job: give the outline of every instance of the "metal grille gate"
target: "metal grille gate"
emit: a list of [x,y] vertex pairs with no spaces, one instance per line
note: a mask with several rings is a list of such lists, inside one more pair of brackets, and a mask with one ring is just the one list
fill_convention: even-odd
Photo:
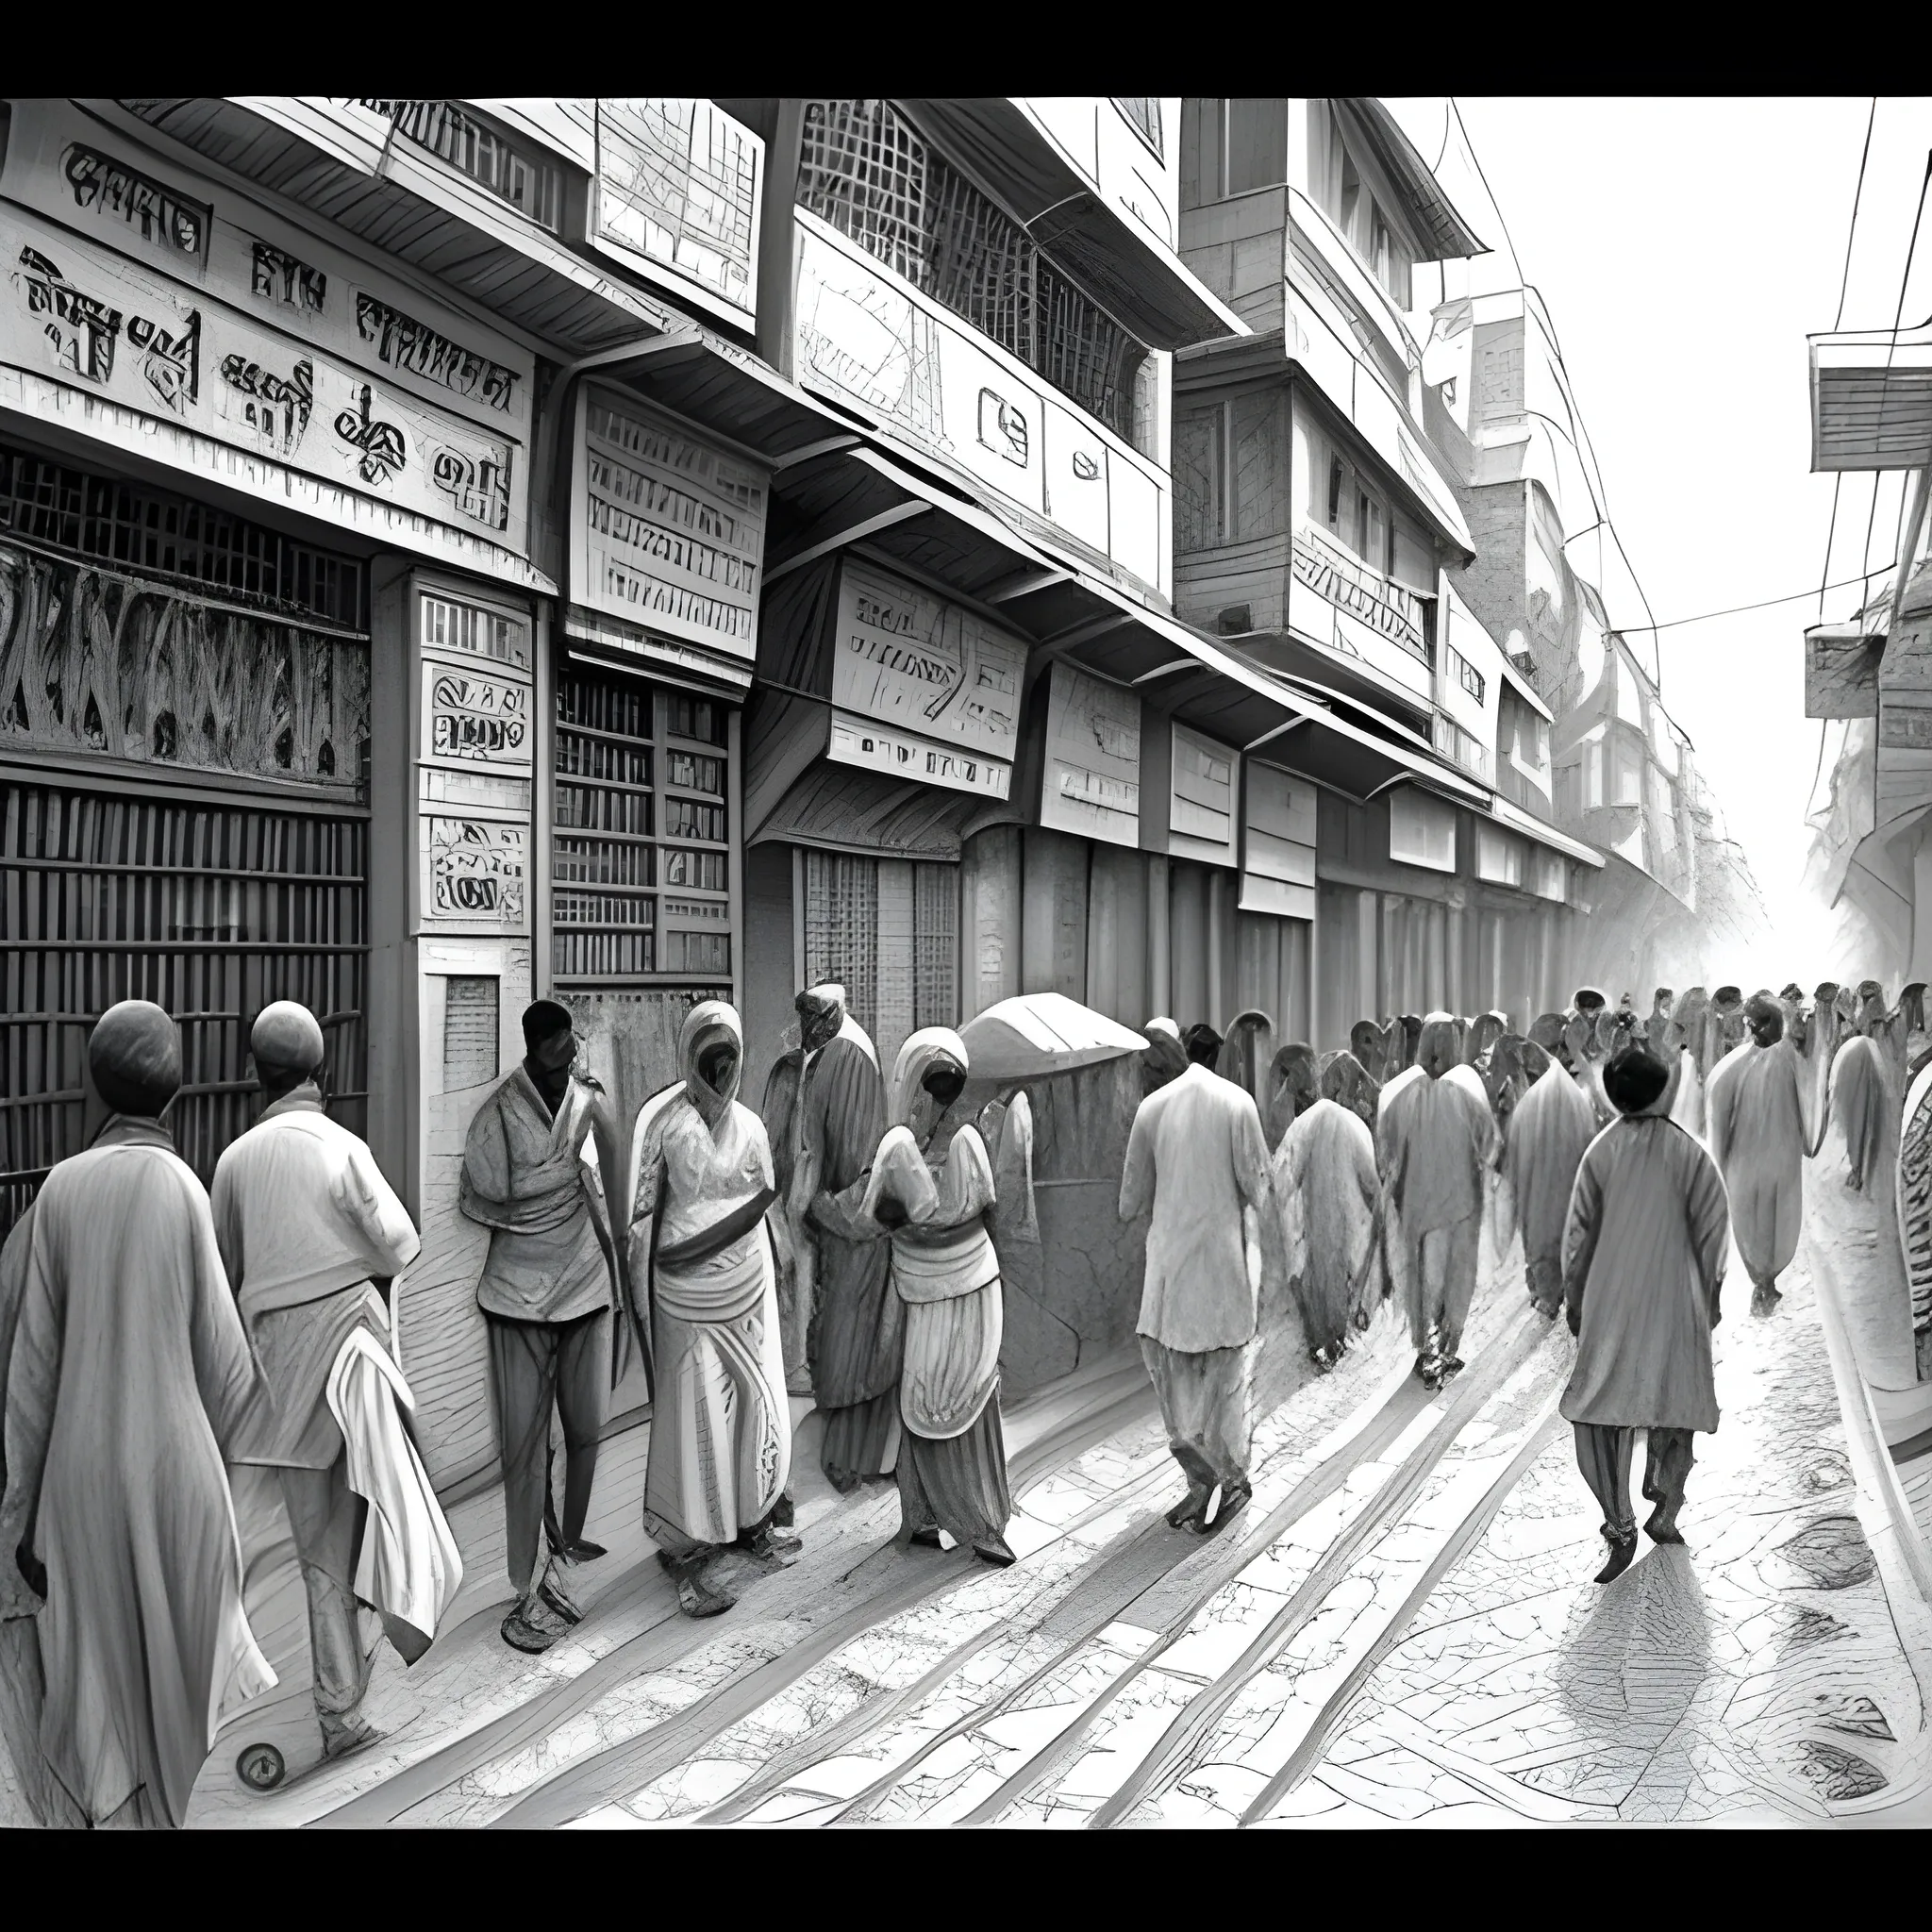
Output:
[[76,784],[0,783],[0,1233],[10,1227],[54,1163],[85,1146],[85,1043],[100,1013],[123,998],[149,998],[181,1024],[184,1084],[168,1118],[181,1156],[207,1184],[222,1151],[252,1123],[257,1108],[248,1059],[248,1031],[260,1007],[280,998],[299,1000],[320,1018],[328,1049],[323,1078],[331,1114],[358,1134],[367,1132],[367,820],[87,790]]

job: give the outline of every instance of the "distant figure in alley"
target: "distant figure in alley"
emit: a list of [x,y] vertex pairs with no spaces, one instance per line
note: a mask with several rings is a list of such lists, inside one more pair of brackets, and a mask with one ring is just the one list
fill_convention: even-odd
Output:
[[1782,1297],[1775,1282],[1794,1258],[1803,1223],[1803,1161],[1817,1149],[1807,1138],[1798,1058],[1784,1034],[1784,1009],[1770,994],[1757,993],[1740,1009],[1750,1037],[1717,1063],[1706,1087],[1706,1108],[1709,1148],[1724,1182],[1739,1252],[1753,1283],[1753,1315],[1769,1314]]
[[1243,1241],[1243,1211],[1269,1212],[1269,1160],[1258,1111],[1251,1094],[1210,1072],[1223,1042],[1212,1027],[1198,1024],[1184,1036],[1187,1070],[1141,1103],[1130,1132],[1119,1205],[1123,1222],[1152,1210],[1138,1331],[1174,1456],[1189,1479],[1188,1494],[1168,1516],[1169,1523],[1197,1534],[1218,1529],[1249,1501],[1248,1347],[1257,1330],[1260,1258]]
[[1582,1155],[1599,1129],[1592,1104],[1562,1066],[1532,1045],[1527,1050],[1542,1058],[1542,1070],[1514,1108],[1502,1156],[1495,1247],[1507,1254],[1512,1229],[1521,1231],[1528,1297],[1542,1314],[1553,1319],[1563,1299],[1562,1243],[1573,1186]]
[[1602,1533],[1611,1552],[1596,1581],[1607,1582],[1628,1568],[1638,1539],[1628,1487],[1635,1431],[1647,1431],[1644,1495],[1655,1507],[1643,1528],[1658,1543],[1682,1541],[1675,1524],[1692,1461],[1691,1436],[1719,1425],[1710,1335],[1717,1323],[1729,1229],[1724,1189],[1715,1163],[1696,1140],[1669,1118],[1675,1079],[1664,1062],[1639,1046],[1622,1050],[1606,1070],[1606,1088],[1621,1118],[1592,1141],[1578,1168],[1565,1232],[1563,1270],[1568,1324],[1580,1344],[1559,1411],[1574,1427],[1579,1468],[1604,1511]]
[[181,1085],[181,1048],[175,1022],[156,1005],[125,1000],[101,1016],[88,1043],[89,1074],[109,1114],[87,1150],[57,1164],[7,1251],[24,1270],[6,1391],[6,1490],[0,1509],[0,1621],[31,1620],[32,1640],[8,1632],[9,1703],[39,1693],[38,1763],[23,1767],[53,1825],[177,1828],[222,1721],[276,1682],[244,1614],[242,1560],[225,1461],[266,1394],[224,1273],[208,1196],[160,1121]]
[[765,1220],[776,1202],[770,1149],[760,1118],[738,1101],[743,1038],[736,1009],[722,1001],[704,1001],[688,1013],[677,1044],[683,1086],[645,1107],[635,1128],[628,1245],[631,1279],[647,1289],[657,1379],[642,1517],[689,1617],[708,1617],[730,1607],[736,1597],[708,1572],[722,1550],[738,1544],[767,1564],[782,1564],[801,1544],[772,1518],[790,1476],[791,1440],[774,1252]]
[[[344,1755],[377,1736],[359,1715],[372,1663],[358,1632],[358,1601],[375,1609],[393,1646],[408,1664],[426,1652],[463,1574],[457,1547],[409,1434],[413,1402],[395,1357],[391,1284],[421,1251],[416,1229],[362,1141],[326,1115],[318,1081],[325,1048],[315,1015],[293,1002],[266,1007],[251,1030],[251,1048],[268,1104],[258,1123],[222,1154],[210,1203],[222,1259],[272,1396],[272,1407],[231,1448],[229,1460],[276,1469],[307,1593],[314,1702],[326,1758]],[[379,1534],[364,1536],[374,1507]]]
[[[1343,1353],[1353,1306],[1352,1289],[1372,1238],[1378,1182],[1373,1134],[1358,1113],[1351,1110],[1340,1096],[1356,1091],[1351,1083],[1368,1077],[1351,1057],[1343,1057],[1322,1077],[1321,1091],[1295,1114],[1280,1141],[1272,1165],[1272,1207],[1281,1224],[1286,1268],[1302,1317],[1306,1345],[1318,1370],[1331,1369]],[[1295,1077],[1304,1078],[1312,1068],[1312,1057],[1290,1061]],[[1285,1055],[1308,1056],[1307,1047],[1290,1047]]]
[[[564,1580],[564,1569],[605,1554],[583,1540],[608,1399],[628,1363],[631,1331],[603,1179],[615,1166],[614,1137],[597,1088],[573,1072],[579,1047],[567,1008],[540,1000],[522,1016],[527,1056],[477,1112],[468,1131],[459,1195],[461,1212],[491,1230],[490,1251],[475,1291],[489,1332],[504,1488],[508,1569],[518,1599],[501,1626],[505,1641],[523,1652],[542,1652],[583,1614]],[[553,1408],[561,1419],[566,1451],[562,1548],[537,1569],[548,1488]]]

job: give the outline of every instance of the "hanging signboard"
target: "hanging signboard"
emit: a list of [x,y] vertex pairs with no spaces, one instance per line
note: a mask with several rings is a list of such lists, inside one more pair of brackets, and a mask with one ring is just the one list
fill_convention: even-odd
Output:
[[1315,917],[1316,793],[1313,786],[1275,768],[1248,762],[1243,867],[1239,909],[1308,919]]
[[525,554],[527,550],[525,458],[533,358],[507,339],[389,279],[220,187],[170,165],[57,100],[19,101],[0,183],[0,358],[20,368]]
[[771,473],[721,449],[685,425],[625,392],[586,385],[578,404],[573,496],[571,598],[575,604],[749,663],[754,658]]
[[591,245],[669,274],[697,289],[748,327],[756,322],[756,280],[764,145],[760,139],[709,100],[668,97],[596,98],[595,102],[596,187],[591,208]]
[[1175,723],[1173,732],[1170,811],[1170,844],[1173,855],[1229,867],[1238,864],[1235,844],[1235,808],[1241,755]]
[[1014,755],[1027,646],[979,617],[904,579],[849,556],[841,561],[831,676],[832,702],[841,709],[1008,764]]
[[879,725],[868,720],[835,710],[832,714],[827,757],[830,761],[917,780],[946,789],[974,792],[1002,801],[1010,796],[1011,766],[1005,761],[984,758]]
[[1041,802],[1041,825],[1132,848],[1139,846],[1141,797],[1141,700],[1137,692],[1106,682],[1061,661],[1052,665],[1048,700],[1045,767]]
[[806,210],[797,214],[794,364],[799,384],[858,410],[924,450],[944,458],[995,491],[1019,529],[1074,539],[1133,580],[1164,591],[1161,536],[1167,520],[1167,477],[1006,357],[984,337],[922,295]]
[[488,674],[473,667],[425,660],[423,667],[424,705],[424,739],[421,755],[424,760],[529,775],[533,765],[532,692],[529,684]]

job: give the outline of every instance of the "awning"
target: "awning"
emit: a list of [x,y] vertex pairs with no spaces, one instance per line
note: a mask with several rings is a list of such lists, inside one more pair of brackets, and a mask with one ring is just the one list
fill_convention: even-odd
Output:
[[1499,653],[1503,677],[1511,687],[1520,698],[1547,722],[1555,723],[1555,714],[1538,693],[1529,680],[1511,661],[1507,653]]
[[1102,1014],[1059,993],[1042,992],[1002,1000],[963,1024],[958,1032],[968,1050],[973,1078],[1003,1081],[1038,1079],[1146,1051],[1147,1036],[1133,1032]]
[[895,103],[1020,220],[1035,242],[1061,265],[1124,326],[1150,346],[1170,351],[1248,333],[1247,325],[1191,275],[1174,249],[1102,194],[1095,184],[1063,154],[1020,100],[987,97],[906,100]]
[[1421,255],[1423,260],[1462,259],[1491,252],[1448,200],[1432,170],[1378,98],[1357,97],[1336,102],[1402,193],[1411,214],[1434,252]]
[[1491,801],[1491,813],[1496,822],[1564,855],[1599,869],[1606,864],[1605,857],[1591,847],[1561,833],[1498,794]]
[[1910,469],[1932,463],[1932,323],[1913,330],[1883,330],[1816,335],[1810,338],[1810,388],[1813,472]]

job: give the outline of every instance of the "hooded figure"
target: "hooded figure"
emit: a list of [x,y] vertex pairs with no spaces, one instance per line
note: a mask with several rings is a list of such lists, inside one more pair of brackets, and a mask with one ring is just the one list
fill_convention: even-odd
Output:
[[1753,1313],[1768,1314],[1780,1298],[1774,1283],[1794,1257],[1802,1224],[1803,1161],[1813,1150],[1805,1136],[1799,1061],[1783,1034],[1783,1012],[1775,1000],[1759,993],[1744,1008],[1750,1034],[1748,1041],[1724,1058],[1711,1074],[1706,1093],[1709,1146],[1725,1184],[1737,1246],[1754,1285]]
[[1483,1015],[1471,1022],[1454,1021],[1457,1037],[1457,1064],[1451,1068],[1449,1076],[1457,1080],[1474,1097],[1479,1097],[1486,1110],[1491,1108],[1490,1093],[1481,1068],[1494,1039],[1500,1035],[1500,1023],[1491,1015]]
[[1530,1043],[1521,1036],[1506,1033],[1491,1048],[1484,1082],[1492,1114],[1496,1120],[1499,1136],[1507,1140],[1513,1115],[1532,1082],[1525,1071],[1525,1053]]
[[[1315,1097],[1310,1087],[1308,1104],[1298,1110],[1280,1141],[1272,1165],[1274,1208],[1282,1232],[1290,1281],[1301,1311],[1307,1347],[1319,1369],[1330,1368],[1342,1353],[1352,1308],[1352,1290],[1368,1252],[1378,1184],[1373,1135],[1361,1116],[1327,1094]],[[1334,1081],[1338,1090],[1349,1076],[1344,1071]],[[1354,1064],[1344,1056],[1338,1068]]]
[[791,1202],[792,1219],[815,1241],[817,1267],[808,1350],[814,1395],[824,1423],[821,1465],[833,1487],[844,1492],[892,1472],[899,1433],[897,1392],[903,1324],[901,1306],[890,1288],[890,1257],[873,1228],[852,1226],[834,1205],[870,1167],[887,1125],[885,1086],[874,1043],[847,1009],[844,988],[824,983],[797,996],[805,1059],[798,1108],[799,1134]]
[[647,1290],[657,1378],[642,1515],[689,1616],[716,1615],[736,1600],[704,1573],[722,1547],[739,1543],[767,1561],[779,1562],[800,1545],[770,1520],[789,1477],[791,1442],[773,1245],[765,1223],[777,1199],[770,1148],[759,1117],[738,1102],[743,1040],[737,1011],[724,1001],[704,1001],[691,1008],[680,1031],[677,1056],[684,1085],[666,1101],[646,1104],[638,1123],[628,1240],[634,1279]]
[[1890,1098],[1894,1090],[1903,1098],[1903,1054],[1895,1051],[1904,1029],[1897,1015],[1885,1013],[1881,991],[1875,982],[1866,982],[1859,988],[1860,1008],[1856,1034],[1840,1043],[1829,1071],[1829,1108],[1845,1139],[1848,1162],[1846,1186],[1853,1191],[1868,1190],[1883,1152]]
[[1494,1156],[1497,1131],[1486,1098],[1451,1074],[1457,1062],[1455,1023],[1446,1014],[1436,1014],[1422,1029],[1420,1064],[1407,1083],[1385,1089],[1376,1135],[1378,1170],[1383,1187],[1384,1250],[1392,1291],[1400,1296],[1409,1322],[1419,1376],[1437,1389],[1463,1366],[1456,1354],[1474,1289],[1486,1174]]
[[1594,989],[1586,987],[1578,990],[1574,996],[1571,1018],[1582,1017],[1594,1025],[1597,1016],[1606,1009],[1607,1003],[1604,995]]
[[1265,1091],[1264,1075],[1270,1071],[1273,1024],[1269,1016],[1253,1008],[1238,1014],[1229,1024],[1214,1071],[1255,1095],[1259,1105]]
[[55,1166],[6,1254],[21,1273],[5,1408],[6,1487],[0,1505],[0,1621],[8,1622],[8,1661],[26,1620],[25,1665],[41,1705],[37,1724],[23,1724],[42,1762],[23,1767],[26,1787],[50,1807],[49,1824],[178,1827],[221,1722],[277,1681],[258,1647],[243,1607],[242,1555],[224,1457],[245,1430],[259,1424],[264,1390],[223,1269],[207,1194],[159,1121],[181,1084],[181,1052],[174,1020],[147,1001],[123,1001],[97,1021],[87,1050],[93,1088],[112,1111],[87,1150]]
[[1356,1023],[1350,1033],[1350,1050],[1360,1064],[1372,1082],[1379,1086],[1388,1070],[1389,1038],[1387,1031],[1371,1020],[1364,1019]]
[[1320,1088],[1323,1097],[1333,1101],[1360,1119],[1373,1135],[1378,1106],[1379,1088],[1353,1053],[1332,1052],[1323,1057],[1320,1069]]
[[1711,1025],[1708,998],[1703,987],[1693,987],[1678,997],[1674,1005],[1667,1039],[1670,1054],[1657,1056],[1677,1062],[1677,1082],[1671,1118],[1700,1140],[1706,1132],[1707,1050]]
[[1118,1206],[1123,1223],[1151,1210],[1138,1334],[1169,1434],[1171,1451],[1189,1480],[1188,1495],[1169,1514],[1170,1524],[1200,1535],[1220,1528],[1249,1498],[1248,1345],[1256,1334],[1260,1270],[1259,1246],[1244,1240],[1244,1218],[1270,1213],[1269,1154],[1253,1097],[1211,1072],[1220,1042],[1209,1027],[1190,1028],[1188,1070],[1141,1104],[1131,1128]]
[[210,1203],[223,1261],[274,1401],[274,1416],[230,1449],[230,1460],[277,1470],[308,1598],[314,1702],[326,1757],[340,1757],[377,1737],[359,1715],[371,1664],[358,1629],[358,1601],[373,1606],[407,1664],[425,1654],[462,1578],[461,1558],[411,1438],[414,1402],[394,1354],[392,1282],[421,1252],[417,1232],[363,1141],[325,1113],[318,1080],[325,1051],[316,1017],[292,1001],[266,1007],[251,1029],[252,1054],[269,1103],[258,1123],[220,1156]]
[[1656,1057],[1670,1064],[1674,1056],[1670,1039],[1674,992],[1670,988],[1660,987],[1655,990],[1653,1009],[1635,1030],[1634,1037],[1637,1042],[1644,1045]]
[[1719,988],[1712,999],[1711,1012],[1715,1024],[1710,1047],[1711,1066],[1742,1044],[1748,1029],[1743,999],[1739,988],[1732,985]]
[[1629,1565],[1637,1543],[1627,1488],[1635,1430],[1647,1430],[1647,1464],[1642,1494],[1656,1506],[1644,1527],[1657,1543],[1682,1541],[1674,1524],[1691,1464],[1691,1432],[1715,1430],[1719,1421],[1709,1334],[1717,1324],[1728,1234],[1725,1191],[1709,1154],[1668,1118],[1674,1075],[1661,1059],[1633,1048],[1612,1061],[1606,1082],[1621,1119],[1592,1140],[1578,1167],[1564,1237],[1564,1280],[1569,1325],[1579,1341],[1574,1367],[1559,1407],[1574,1429],[1579,1468],[1604,1511],[1602,1532],[1611,1556],[1596,1580],[1607,1583]]
[[1564,1063],[1567,1021],[1563,1014],[1547,1012],[1540,1016],[1532,1024],[1528,1039],[1543,1052]]
[[1401,1029],[1401,1070],[1406,1071],[1418,1064],[1420,1054],[1420,1042],[1424,1021],[1416,1015],[1404,1015],[1397,1023]]
[[1522,1232],[1527,1293],[1541,1313],[1553,1318],[1562,1298],[1562,1244],[1571,1191],[1582,1155],[1600,1128],[1595,1112],[1586,1095],[1561,1067],[1551,1059],[1515,1108],[1501,1161],[1496,1247],[1506,1253],[1511,1229]]
[[1563,1041],[1565,1056],[1574,1082],[1590,1105],[1599,1126],[1607,1124],[1614,1111],[1604,1090],[1601,1074],[1606,1059],[1599,1042],[1596,1022],[1587,1015],[1577,1014],[1566,1024]]
[[1150,1043],[1142,1057],[1144,1069],[1144,1094],[1150,1094],[1185,1072],[1190,1062],[1177,1025],[1172,1019],[1163,1016],[1150,1020],[1142,1029]]
[[1317,1103],[1321,1096],[1316,1057],[1311,1046],[1299,1042],[1284,1046],[1276,1055],[1271,1072],[1271,1092],[1264,1118],[1264,1134],[1272,1156],[1277,1152],[1291,1123]]
[[900,1401],[904,1430],[898,1465],[902,1541],[938,1547],[941,1530],[990,1564],[1005,1567],[1016,1559],[1003,1534],[1012,1512],[997,1391],[1003,1321],[1002,1277],[989,1225],[999,1208],[992,1161],[977,1125],[954,1110],[971,1072],[967,1049],[956,1031],[932,1026],[913,1033],[899,1052],[891,1082],[891,1117],[854,1216],[888,1232],[893,1291],[904,1307],[905,1336]]

